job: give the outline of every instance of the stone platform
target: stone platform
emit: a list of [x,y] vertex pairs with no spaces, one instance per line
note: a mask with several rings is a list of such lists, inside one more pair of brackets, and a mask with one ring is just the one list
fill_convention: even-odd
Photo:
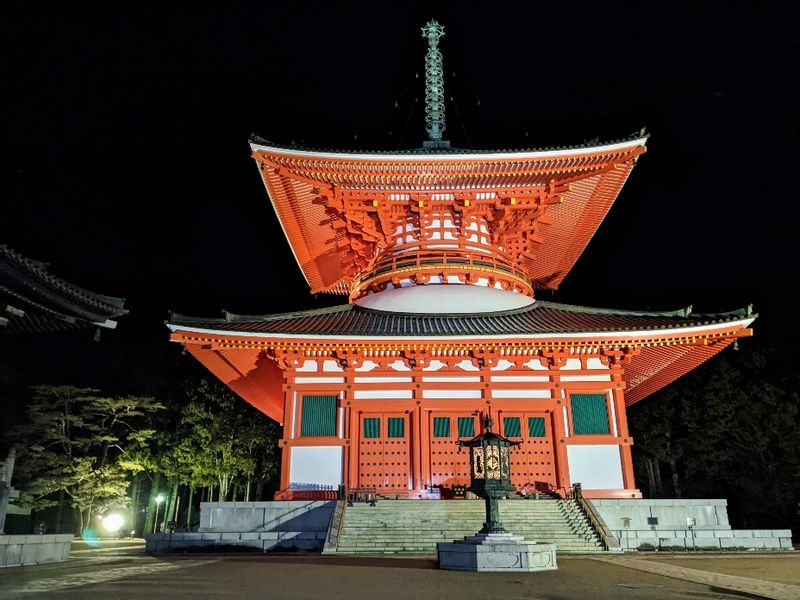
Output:
[[50,534],[40,535],[32,534],[30,535],[0,535],[0,567],[19,566],[67,561],[69,557],[70,546],[73,540],[73,534]]
[[447,570],[507,572],[512,571],[531,572],[557,569],[555,544],[541,544],[534,541],[526,541],[523,537],[507,533],[489,533],[465,537],[464,540],[437,544],[439,568]]

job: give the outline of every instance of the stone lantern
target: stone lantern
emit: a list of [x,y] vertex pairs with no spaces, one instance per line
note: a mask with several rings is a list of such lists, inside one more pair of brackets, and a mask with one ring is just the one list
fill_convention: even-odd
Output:
[[483,419],[484,432],[470,440],[456,442],[461,446],[469,449],[470,457],[470,474],[471,482],[469,490],[485,500],[486,510],[486,521],[480,533],[484,534],[493,533],[505,533],[505,529],[499,519],[498,500],[505,497],[515,489],[511,482],[510,447],[518,445],[522,442],[514,442],[496,433],[492,432],[493,420],[488,416]]
[[510,448],[520,444],[492,432],[493,421],[488,416],[483,419],[484,432],[470,440],[457,442],[460,446],[468,448],[470,455],[470,491],[485,500],[486,520],[482,529],[477,534],[458,541],[437,544],[439,569],[473,571],[536,571],[557,569],[555,545],[526,540],[505,530],[499,518],[498,500],[505,497],[515,489],[511,482]]

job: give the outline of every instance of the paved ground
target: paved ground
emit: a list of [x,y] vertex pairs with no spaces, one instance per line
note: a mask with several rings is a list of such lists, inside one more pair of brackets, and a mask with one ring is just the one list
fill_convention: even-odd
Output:
[[800,586],[800,552],[764,555],[760,553],[756,555],[747,554],[705,555],[680,554],[672,555],[646,555],[646,560],[653,560],[661,563],[731,575]]
[[429,558],[337,557],[314,555],[187,555],[154,558],[144,555],[140,543],[103,543],[99,549],[77,544],[68,563],[0,569],[0,598],[199,598],[348,599],[392,600],[434,598],[484,598],[561,600],[580,598],[624,600],[729,599],[756,598],[707,585],[688,582],[581,557],[559,557],[559,571],[525,574],[483,573],[459,573],[436,570],[435,561]]

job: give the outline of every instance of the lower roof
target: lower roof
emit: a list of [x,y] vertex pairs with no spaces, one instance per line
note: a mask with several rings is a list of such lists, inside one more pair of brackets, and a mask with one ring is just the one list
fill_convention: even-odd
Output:
[[272,315],[246,316],[224,312],[221,318],[195,318],[171,313],[168,327],[173,331],[171,339],[183,344],[189,352],[246,400],[277,421],[283,421],[282,378],[280,369],[264,350],[293,347],[302,352],[336,352],[338,347],[384,346],[402,350],[404,346],[449,346],[454,343],[464,349],[479,350],[483,347],[509,344],[543,348],[581,346],[596,349],[636,348],[624,369],[625,402],[629,405],[639,401],[693,369],[733,343],[738,337],[749,334],[748,326],[756,316],[750,307],[725,313],[693,314],[690,307],[675,311],[630,311],[592,308],[537,301],[528,307],[500,312],[476,314],[417,314],[380,311],[352,305]]
[[594,308],[539,301],[526,307],[500,312],[469,314],[427,314],[390,312],[364,308],[351,304],[321,309],[269,315],[240,315],[224,312],[222,318],[197,318],[171,313],[168,323],[171,330],[186,329],[245,334],[274,334],[327,337],[354,336],[382,337],[387,336],[432,337],[501,335],[513,336],[517,335],[631,332],[702,327],[756,318],[751,307],[729,312],[709,314],[694,314],[690,307],[674,311],[632,311]]

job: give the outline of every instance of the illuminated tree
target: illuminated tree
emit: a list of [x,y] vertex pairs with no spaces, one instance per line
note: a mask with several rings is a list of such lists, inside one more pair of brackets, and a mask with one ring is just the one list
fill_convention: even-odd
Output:
[[23,495],[23,500],[36,508],[58,506],[57,528],[66,502],[74,509],[78,535],[89,524],[92,515],[113,507],[121,507],[127,505],[128,471],[136,460],[126,454],[128,448],[144,442],[154,434],[154,429],[147,427],[147,416],[165,407],[150,397],[120,396],[106,396],[96,389],[65,386],[36,386],[28,411],[28,421],[14,429],[10,436],[19,450],[15,480]]

